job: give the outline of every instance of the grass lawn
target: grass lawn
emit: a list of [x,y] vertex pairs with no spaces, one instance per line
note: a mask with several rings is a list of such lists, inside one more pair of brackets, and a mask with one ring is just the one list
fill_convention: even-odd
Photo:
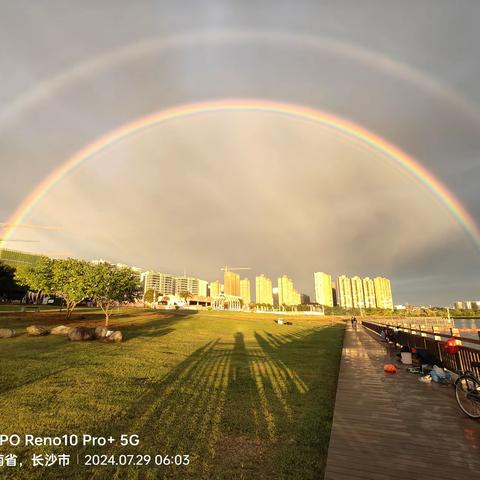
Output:
[[[124,447],[114,444],[101,447],[0,447],[0,455],[12,452],[20,456],[25,465],[20,468],[0,467],[0,478],[13,479],[77,479],[151,479],[156,478],[227,479],[323,479],[343,336],[343,324],[319,317],[308,316],[288,317],[293,323],[292,327],[273,324],[274,315],[216,312],[162,313],[130,308],[111,318],[112,327],[124,333],[125,343],[69,342],[64,336],[28,337],[22,334],[26,326],[35,323],[52,326],[65,323],[60,312],[0,313],[0,327],[15,328],[21,335],[15,338],[0,340],[0,434],[55,436],[76,433],[120,438],[120,434],[139,434],[141,442],[138,447]],[[73,465],[69,467],[32,468],[30,458],[33,453],[72,453],[72,463],[86,454],[189,454],[189,466],[104,466],[92,467]],[[85,310],[73,315],[72,325],[100,325],[102,316],[97,311]]]

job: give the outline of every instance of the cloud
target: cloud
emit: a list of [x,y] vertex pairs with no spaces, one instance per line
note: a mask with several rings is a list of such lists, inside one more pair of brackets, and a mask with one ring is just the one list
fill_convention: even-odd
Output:
[[[6,221],[20,202],[47,174],[88,143],[123,124],[167,106],[225,97],[248,97],[278,100],[321,109],[358,123],[406,150],[450,187],[478,220],[480,216],[477,169],[480,142],[478,114],[480,60],[474,47],[480,40],[476,22],[478,6],[437,5],[432,1],[413,6],[399,3],[382,12],[374,0],[346,8],[331,2],[264,3],[252,13],[250,5],[191,1],[188,8],[169,2],[131,4],[128,16],[106,4],[92,11],[79,3],[63,8],[6,6],[0,21],[0,41],[7,46],[0,53],[2,111],[12,105],[23,107],[8,111],[0,128],[0,163],[1,167],[0,220]],[[187,271],[205,278],[217,278],[224,263],[246,264],[271,275],[290,274],[301,290],[312,293],[312,271],[322,269],[334,273],[387,274],[393,278],[396,298],[425,303],[441,303],[474,294],[475,276],[479,256],[446,210],[422,187],[370,154],[344,143],[314,125],[262,115],[234,114],[177,121],[131,139],[100,155],[55,188],[26,221],[63,227],[59,231],[25,230],[25,238],[40,241],[29,250],[62,251],[89,258],[101,257],[173,272]],[[207,42],[175,42],[181,35],[211,37]],[[249,41],[231,37],[248,30],[256,32]],[[166,39],[160,48],[150,48],[150,39]],[[218,32],[231,32],[229,41],[215,40]],[[454,24],[456,37],[444,34]],[[115,52],[129,53],[119,61]],[[313,44],[332,45],[336,48],[319,48]]]
[[448,238],[448,244],[466,242],[459,227],[431,193],[408,175],[399,174],[398,167],[312,123],[267,113],[232,112],[228,113],[211,113],[175,121],[149,130],[122,142],[94,157],[56,186],[31,214],[28,223],[56,224],[62,227],[61,232],[41,232],[39,248],[47,245],[56,250],[72,249],[78,256],[106,258],[149,268],[179,273],[186,269],[191,274],[213,280],[219,277],[221,264],[239,264],[253,267],[252,274],[264,272],[275,278],[285,273],[291,276],[302,290],[312,294],[312,271],[323,270],[337,274],[394,275],[401,265],[430,254]]

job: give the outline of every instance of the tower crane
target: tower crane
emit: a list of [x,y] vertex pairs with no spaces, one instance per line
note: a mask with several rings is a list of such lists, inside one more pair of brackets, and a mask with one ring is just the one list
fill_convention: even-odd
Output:
[[228,267],[227,265],[221,268],[221,270],[225,272],[229,271],[240,270],[250,270],[253,268],[249,267]]

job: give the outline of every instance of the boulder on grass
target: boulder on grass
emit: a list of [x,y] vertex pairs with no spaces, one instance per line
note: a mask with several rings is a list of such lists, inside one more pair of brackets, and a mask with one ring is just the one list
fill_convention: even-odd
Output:
[[123,338],[122,332],[120,331],[115,331],[109,335],[105,338],[106,341],[111,342],[117,343],[122,342]]
[[16,335],[16,334],[15,330],[11,329],[2,328],[1,330],[0,328],[0,339],[3,338],[10,338]]
[[95,337],[98,339],[104,339],[108,334],[108,328],[99,326],[95,328]]
[[69,340],[72,341],[85,341],[92,340],[95,338],[94,331],[93,329],[85,327],[75,327],[70,330],[70,331],[68,335]]
[[73,327],[69,327],[62,325],[61,325],[53,328],[50,333],[53,335],[68,336],[68,335]]
[[31,325],[26,328],[27,334],[30,336],[39,336],[48,335],[49,331],[44,327],[40,325]]

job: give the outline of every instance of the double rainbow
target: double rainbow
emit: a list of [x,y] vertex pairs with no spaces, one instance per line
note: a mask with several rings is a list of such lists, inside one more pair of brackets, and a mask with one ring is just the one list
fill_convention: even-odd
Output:
[[[157,112],[140,118],[108,133],[81,149],[48,175],[22,202],[8,221],[9,226],[2,236],[4,240],[8,240],[15,230],[16,226],[20,225],[33,209],[49,192],[54,186],[84,162],[121,141],[140,132],[165,122],[185,117],[213,112],[238,111],[248,111],[272,113],[315,122],[349,139],[360,143],[378,153],[383,158],[395,163],[426,187],[443,203],[450,213],[464,229],[480,250],[480,230],[473,218],[452,192],[437,178],[433,174],[407,154],[382,138],[352,122],[325,112],[291,104],[257,100],[236,99],[187,104]],[[4,244],[0,240],[0,247]]]

